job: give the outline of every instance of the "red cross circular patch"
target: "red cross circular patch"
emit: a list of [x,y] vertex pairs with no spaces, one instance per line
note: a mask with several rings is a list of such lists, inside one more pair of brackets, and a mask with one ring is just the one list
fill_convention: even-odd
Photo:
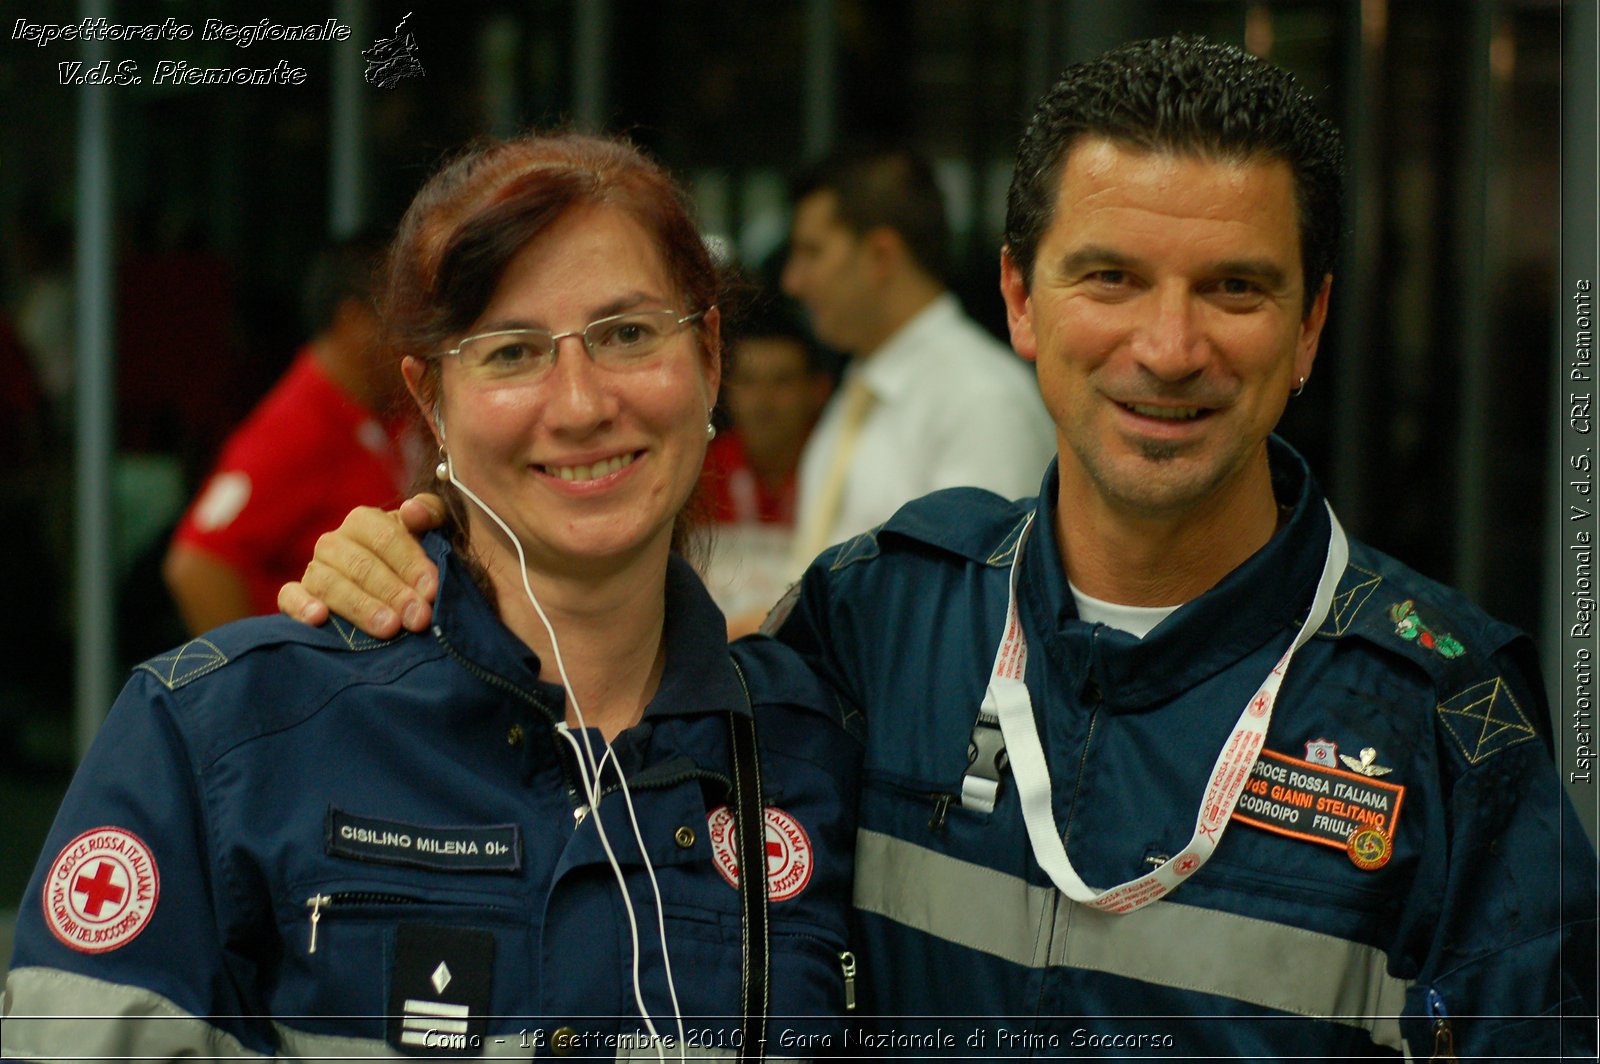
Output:
[[[807,833],[792,816],[774,806],[765,809],[765,844],[769,902],[779,902],[798,895],[808,885],[813,869],[813,850]],[[709,834],[714,864],[724,879],[736,889],[739,884],[739,864],[733,812],[725,805],[712,810],[707,817]]]
[[153,912],[159,892],[159,877],[152,853],[142,840],[124,829],[107,826],[84,832],[67,844],[52,863],[43,891],[42,902],[47,925],[58,940],[72,949],[87,953],[102,953],[122,947],[142,933]]

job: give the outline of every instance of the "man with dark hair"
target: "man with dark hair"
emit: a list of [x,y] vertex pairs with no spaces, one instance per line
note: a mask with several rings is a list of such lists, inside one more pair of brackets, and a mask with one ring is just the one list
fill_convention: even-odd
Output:
[[947,288],[948,240],[943,199],[929,164],[907,151],[882,152],[834,157],[820,165],[797,186],[790,257],[783,273],[783,289],[806,305],[819,339],[852,358],[840,387],[809,441],[801,461],[794,573],[798,574],[820,549],[879,524],[904,502],[942,487],[977,486],[1011,497],[1031,491],[1053,451],[1053,434],[1028,368],[967,316]]
[[[816,665],[847,710],[867,720],[852,941],[862,1013],[882,1020],[862,1049],[916,1055],[1178,1055],[1189,1059],[1594,1058],[1596,860],[1552,767],[1549,713],[1530,640],[1445,587],[1345,535],[1302,459],[1272,432],[1290,396],[1310,375],[1328,305],[1339,215],[1337,135],[1287,73],[1234,48],[1176,37],[1122,47],[1066,72],[1025,133],[1011,196],[1001,281],[1014,348],[1034,363],[1061,445],[1036,499],[1014,502],[967,488],[933,494],[819,558],[768,627]],[[375,618],[374,604],[318,566],[306,578],[347,616]],[[418,596],[368,576],[393,633]],[[344,540],[320,560],[343,570],[379,560]],[[394,543],[392,518],[368,513],[364,541]],[[381,560],[421,580],[414,547]],[[303,589],[287,588],[279,603],[308,617]]]
[[399,379],[395,363],[382,357],[372,286],[383,244],[374,238],[358,237],[328,247],[313,261],[302,290],[302,312],[312,337],[280,380],[224,444],[213,472],[178,526],[162,571],[187,628],[196,634],[249,615],[273,611],[277,586],[301,572],[319,534],[353,505],[388,505],[408,488],[410,471],[401,420],[391,405]]
[[928,161],[906,150],[884,150],[876,152],[837,155],[817,165],[796,184],[791,193],[797,208],[819,194],[832,193],[833,214],[847,230],[861,236],[882,225],[898,234],[916,265],[925,275],[942,283],[949,275],[949,235],[943,195]]
[[1594,1015],[1594,859],[1550,762],[1549,714],[1529,641],[1450,591],[1344,535],[1301,458],[1272,432],[1289,397],[1309,379],[1327,311],[1341,211],[1339,137],[1286,72],[1236,49],[1180,38],[1129,45],[1066,72],[1026,128],[1010,193],[1001,282],[1014,348],[1033,363],[1061,440],[1038,499],[1016,504],[976,492],[945,492],[906,506],[881,528],[819,558],[776,634],[807,653],[870,727],[856,878],[863,993],[872,1011],[892,1015],[983,1014],[1034,1040],[1015,1045],[1087,1052],[1163,1049],[1206,1058],[1413,1054],[1516,1055],[1593,1050],[1593,1020],[1562,1026],[1560,1013]]

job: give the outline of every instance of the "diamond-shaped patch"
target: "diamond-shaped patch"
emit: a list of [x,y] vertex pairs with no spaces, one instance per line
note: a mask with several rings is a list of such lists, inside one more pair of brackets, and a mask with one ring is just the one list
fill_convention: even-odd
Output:
[[1447,730],[1470,762],[1475,764],[1501,750],[1536,737],[1536,731],[1502,678],[1497,677],[1470,687],[1438,705],[1437,710]]
[[446,963],[441,962],[432,973],[430,980],[436,991],[442,994],[452,979],[451,973]]

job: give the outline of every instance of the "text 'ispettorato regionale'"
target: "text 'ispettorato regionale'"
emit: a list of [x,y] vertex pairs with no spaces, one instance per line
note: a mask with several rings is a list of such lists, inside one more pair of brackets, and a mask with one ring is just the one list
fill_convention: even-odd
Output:
[[[44,47],[59,42],[157,43],[197,41],[222,42],[244,49],[261,42],[288,43],[341,42],[351,38],[351,28],[334,18],[307,24],[284,24],[267,19],[246,23],[231,23],[208,18],[199,27],[170,18],[154,23],[117,23],[97,16],[70,23],[37,23],[21,17],[14,22],[11,38]],[[203,67],[185,61],[164,59],[155,64],[151,84],[214,84],[297,85],[305,83],[307,71],[281,60],[271,67]],[[69,61],[58,64],[58,79],[61,84],[89,85],[100,84],[133,85],[145,82],[137,61],[104,59],[97,62]]]

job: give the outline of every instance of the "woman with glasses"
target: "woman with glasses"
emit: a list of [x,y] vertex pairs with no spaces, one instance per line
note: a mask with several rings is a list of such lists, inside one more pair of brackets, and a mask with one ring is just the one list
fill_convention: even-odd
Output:
[[[137,669],[75,780],[28,890],[7,988],[4,1057],[262,1054],[309,1056],[417,1053],[625,1058],[800,1057],[843,1047],[841,1017],[854,968],[845,941],[858,752],[816,680],[778,644],[755,640],[729,652],[723,619],[680,551],[720,380],[718,271],[690,220],[683,195],[658,168],[622,142],[569,135],[487,143],[448,163],[420,192],[398,228],[383,287],[389,347],[440,452],[434,485],[451,517],[426,543],[440,576],[431,632],[379,642],[342,621],[314,630],[281,616],[229,625]],[[746,851],[765,875],[743,876]]]

